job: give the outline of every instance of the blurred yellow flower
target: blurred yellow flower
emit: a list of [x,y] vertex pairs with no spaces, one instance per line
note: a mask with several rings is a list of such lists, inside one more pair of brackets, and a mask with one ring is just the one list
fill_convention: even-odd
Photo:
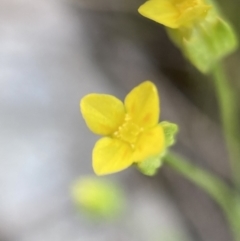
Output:
[[150,0],[145,3],[138,9],[139,13],[146,17],[164,25],[171,28],[177,28],[190,26],[197,21],[206,15],[208,11],[211,7],[209,5],[205,4],[204,0]]
[[103,135],[104,137],[97,141],[93,150],[93,169],[97,175],[103,175],[117,172],[127,168],[134,163],[138,163],[150,157],[158,154],[162,152],[165,146],[164,143],[164,134],[163,127],[158,122],[160,113],[158,92],[156,87],[151,81],[145,81],[133,89],[126,97],[123,104],[120,100],[113,96],[104,94],[90,94],[84,97],[80,102],[80,108],[83,116],[89,129],[96,134]]

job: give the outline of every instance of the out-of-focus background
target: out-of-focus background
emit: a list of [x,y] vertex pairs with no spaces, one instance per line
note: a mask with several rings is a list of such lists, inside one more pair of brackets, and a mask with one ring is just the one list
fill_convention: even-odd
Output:
[[[107,178],[122,186],[127,198],[127,207],[118,219],[104,222],[92,222],[76,211],[69,194],[69,188],[76,178],[93,174],[91,163],[91,150],[97,138],[87,128],[79,111],[79,100],[86,94],[92,92],[108,93],[124,98],[128,91],[142,81],[149,79],[157,84],[161,97],[161,119],[178,123],[180,127],[178,143],[173,149],[187,156],[194,162],[229,181],[230,174],[225,147],[221,132],[213,84],[210,78],[204,77],[187,62],[168,39],[163,27],[138,15],[137,8],[145,1],[139,0],[0,0],[0,225],[0,241],[113,241],[182,241],[232,241],[231,233],[219,208],[211,199],[195,186],[164,166],[155,178],[145,177],[133,168]],[[240,5],[237,0],[230,2],[221,0],[220,5],[237,30],[240,31],[240,23],[238,15]],[[240,89],[239,75],[239,52],[225,60],[235,89]]]

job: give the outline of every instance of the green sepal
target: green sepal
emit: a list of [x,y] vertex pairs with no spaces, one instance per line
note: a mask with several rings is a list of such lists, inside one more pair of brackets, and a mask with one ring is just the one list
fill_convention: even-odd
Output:
[[182,51],[186,58],[190,60],[191,63],[203,73],[208,73],[218,61],[225,57],[236,50],[238,46],[238,41],[234,31],[230,24],[225,21],[221,18],[217,16],[215,12],[204,20],[199,23],[197,23],[190,29],[167,29],[169,36],[172,40]]
[[139,171],[143,174],[147,176],[153,176],[157,173],[158,169],[162,166],[163,162],[162,161],[162,155],[158,155],[149,158],[141,162],[137,163],[137,167]]
[[163,127],[165,138],[165,148],[167,148],[173,145],[176,141],[176,135],[178,131],[178,125],[176,125],[176,124],[165,121],[164,121],[159,124]]

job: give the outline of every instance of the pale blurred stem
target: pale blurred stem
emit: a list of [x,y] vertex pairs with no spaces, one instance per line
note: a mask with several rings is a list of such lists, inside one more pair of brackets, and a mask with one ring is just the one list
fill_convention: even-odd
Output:
[[226,77],[223,66],[222,67],[220,63],[214,66],[212,73],[215,83],[216,91],[218,99],[222,122],[223,130],[230,160],[233,180],[239,191],[240,189],[240,144],[238,140],[237,141],[238,135],[238,130],[237,101],[236,103],[234,92],[231,86],[231,84]]
[[240,230],[239,226],[240,222],[240,199],[237,195],[234,190],[229,187],[226,183],[216,176],[196,166],[189,161],[186,160],[182,157],[171,152],[166,155],[164,159],[164,163],[176,171],[195,184],[211,196],[218,204],[222,209],[225,214],[230,226],[233,233],[234,239],[236,241],[240,241]]

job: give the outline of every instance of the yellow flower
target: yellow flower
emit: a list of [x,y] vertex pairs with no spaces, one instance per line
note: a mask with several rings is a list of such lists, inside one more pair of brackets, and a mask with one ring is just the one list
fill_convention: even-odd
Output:
[[103,135],[104,137],[97,141],[93,150],[93,169],[97,175],[104,175],[120,171],[129,167],[134,163],[138,163],[150,157],[158,154],[162,152],[165,146],[164,143],[164,134],[162,126],[158,123],[160,111],[159,106],[159,99],[157,90],[155,85],[149,81],[145,81],[131,91],[126,97],[123,103],[114,96],[102,94],[90,94],[84,97],[83,98],[80,103],[80,108],[83,116],[89,129],[96,134]]
[[139,13],[146,17],[164,25],[171,28],[177,28],[190,26],[197,21],[206,15],[211,6],[205,4],[204,0],[150,0],[145,3],[138,9]]

